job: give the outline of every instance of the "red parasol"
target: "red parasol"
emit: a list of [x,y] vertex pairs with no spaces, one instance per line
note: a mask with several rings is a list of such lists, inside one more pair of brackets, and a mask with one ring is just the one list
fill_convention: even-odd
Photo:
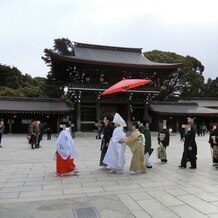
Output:
[[101,95],[106,95],[120,92],[124,92],[130,89],[133,89],[137,87],[145,85],[151,83],[151,80],[139,79],[123,79],[123,80],[115,84],[103,92]]

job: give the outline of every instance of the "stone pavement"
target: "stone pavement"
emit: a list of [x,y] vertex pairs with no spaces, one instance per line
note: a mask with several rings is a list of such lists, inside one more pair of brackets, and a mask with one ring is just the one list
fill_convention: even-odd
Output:
[[[179,135],[172,135],[170,145],[167,150],[168,160],[168,164],[160,164],[156,157],[156,151],[152,156],[153,168],[143,175],[129,175],[128,168],[130,164],[131,156],[130,150],[127,147],[126,156],[125,174],[109,174],[107,170],[102,170],[98,165],[100,153],[99,149],[100,145],[100,140],[96,140],[94,136],[78,137],[75,140],[78,147],[78,151],[80,156],[76,162],[80,172],[78,176],[54,177],[55,166],[55,162],[51,160],[55,150],[55,136],[50,142],[45,139],[42,142],[42,148],[32,151],[27,143],[25,135],[4,135],[2,143],[3,147],[0,151],[0,217],[74,217],[73,213],[75,209],[95,207],[100,217],[104,218],[113,217],[140,217],[144,218],[149,217],[198,217],[218,217],[218,169],[212,166],[211,161],[211,156],[208,142],[208,134],[204,137],[196,137],[198,146],[198,167],[196,170],[190,169],[179,169],[183,146],[179,139]],[[156,135],[155,132],[152,137],[153,147],[157,148]]]

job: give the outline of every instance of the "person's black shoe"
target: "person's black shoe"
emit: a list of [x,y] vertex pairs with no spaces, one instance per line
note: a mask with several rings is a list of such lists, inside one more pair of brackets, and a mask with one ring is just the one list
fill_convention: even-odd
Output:
[[167,160],[165,159],[161,159],[161,162],[166,163],[167,163]]
[[4,147],[0,145],[0,148]]
[[183,168],[187,168],[184,166],[177,166],[182,169]]
[[152,168],[152,166],[146,166],[146,168]]
[[189,167],[189,169],[196,169],[196,167]]

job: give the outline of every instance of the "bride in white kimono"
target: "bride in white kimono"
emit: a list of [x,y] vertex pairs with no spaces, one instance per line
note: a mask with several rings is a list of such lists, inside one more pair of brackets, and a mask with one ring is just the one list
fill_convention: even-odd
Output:
[[124,132],[123,127],[126,127],[126,123],[118,113],[116,113],[114,117],[113,122],[116,128],[114,129],[112,137],[110,140],[107,152],[104,158],[103,162],[111,168],[110,173],[115,173],[122,174],[124,171],[125,159],[125,155],[126,145],[118,142],[125,140],[126,136],[126,135]]

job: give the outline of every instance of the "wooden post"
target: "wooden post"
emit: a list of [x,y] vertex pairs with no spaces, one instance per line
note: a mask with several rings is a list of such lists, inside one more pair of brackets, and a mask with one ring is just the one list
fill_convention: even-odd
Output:
[[12,134],[12,119],[10,119],[8,120],[9,124],[9,134]]
[[81,131],[81,103],[79,100],[77,103],[77,131]]
[[130,104],[131,103],[127,102],[127,129],[130,130],[131,128],[131,117]]
[[96,119],[98,123],[99,125],[100,123],[100,102],[98,99],[96,102]]

